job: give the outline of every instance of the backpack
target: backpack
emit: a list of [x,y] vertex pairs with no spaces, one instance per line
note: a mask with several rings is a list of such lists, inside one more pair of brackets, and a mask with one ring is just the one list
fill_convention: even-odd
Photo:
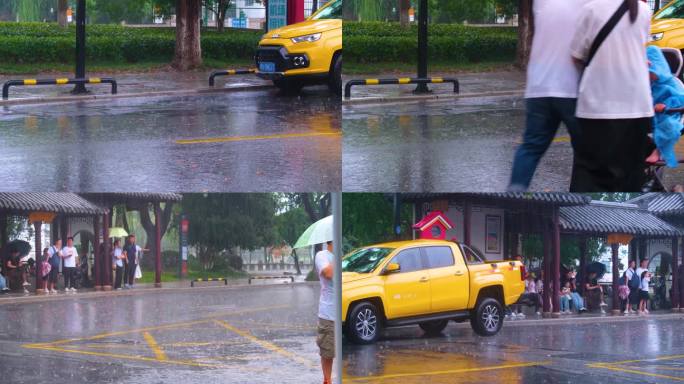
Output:
[[632,277],[630,280],[628,285],[630,289],[639,289],[639,288],[641,284],[641,280],[636,271],[633,271]]
[[50,264],[47,260],[41,263],[41,268],[42,276],[44,277],[48,275],[51,271],[52,266]]

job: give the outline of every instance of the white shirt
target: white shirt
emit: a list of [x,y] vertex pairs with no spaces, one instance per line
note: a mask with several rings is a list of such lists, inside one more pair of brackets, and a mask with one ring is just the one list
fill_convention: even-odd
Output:
[[122,258],[121,260],[120,258],[123,252],[121,248],[119,247],[118,247],[114,249],[114,254],[113,259],[117,267],[124,267]]
[[584,3],[584,0],[536,0],[533,5],[535,29],[527,72],[526,98],[552,97],[565,98],[577,98],[577,93],[580,73],[578,68],[572,60],[571,49],[571,42],[576,30],[581,8]]
[[142,248],[138,245],[136,243],[136,259],[135,264],[138,265],[139,265],[143,255]]
[[[576,116],[580,118],[595,119],[628,119],[652,117],[654,113],[645,47],[648,41],[650,27],[651,11],[646,3],[639,1],[639,13],[636,21],[632,24],[628,13],[624,15],[600,47],[589,66],[585,70],[579,88]],[[590,48],[599,32],[622,3],[624,0],[591,0],[584,5],[571,46],[572,56],[583,61],[587,59]]]
[[[62,250],[62,254],[64,257],[64,267],[76,267],[76,258],[78,257],[78,253],[75,247],[71,247],[65,246]],[[67,256],[72,255],[71,258]]]
[[644,277],[641,281],[641,290],[644,291],[648,292],[649,290],[649,286],[650,278],[648,277]]
[[319,310],[318,317],[325,320],[335,321],[334,298],[333,285],[333,281],[322,276],[321,271],[334,262],[334,256],[329,250],[322,250],[315,255],[315,263],[316,269],[320,282],[320,289]]

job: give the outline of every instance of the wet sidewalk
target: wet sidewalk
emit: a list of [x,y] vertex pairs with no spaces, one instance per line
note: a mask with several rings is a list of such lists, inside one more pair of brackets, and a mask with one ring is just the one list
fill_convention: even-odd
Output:
[[[272,83],[252,75],[221,76],[216,78],[216,84],[214,88],[209,87],[209,77],[212,72],[208,70],[204,71],[179,72],[170,69],[161,71],[112,73],[94,72],[88,73],[87,77],[114,78],[118,84],[118,95],[145,95],[157,93],[176,93],[180,91],[203,90],[213,89],[218,90],[272,87]],[[73,96],[71,92],[73,85],[47,85],[43,86],[18,86],[9,88],[9,100],[26,99],[38,99]],[[0,75],[0,83],[4,84],[7,80],[42,79],[73,78],[73,73],[66,73],[52,72],[35,75]],[[107,84],[97,84],[95,85],[86,85],[90,96],[111,95],[111,86]]]
[[[525,74],[521,71],[499,71],[495,72],[467,73],[430,72],[428,77],[456,78],[460,84],[460,94],[475,94],[511,91],[524,91],[525,85]],[[418,96],[412,92],[416,89],[415,83],[405,85],[391,85],[353,86],[351,90],[351,100],[358,99],[378,98],[382,99]],[[343,85],[353,79],[378,79],[393,78],[416,77],[416,73],[392,73],[388,74],[358,75],[343,76]],[[424,97],[454,96],[452,83],[429,84],[428,87],[432,92]]]

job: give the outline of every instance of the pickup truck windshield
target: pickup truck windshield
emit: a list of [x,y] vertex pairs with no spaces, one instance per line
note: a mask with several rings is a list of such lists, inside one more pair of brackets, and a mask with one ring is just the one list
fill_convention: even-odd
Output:
[[680,19],[684,18],[684,1],[678,1],[665,8],[654,17],[654,18],[658,20],[663,19]]
[[334,19],[342,19],[342,6],[343,2],[341,0],[335,1],[329,6],[321,9],[310,18],[311,20]]
[[345,272],[368,273],[372,272],[380,263],[383,259],[394,250],[390,248],[363,248],[352,253],[342,260],[342,271]]

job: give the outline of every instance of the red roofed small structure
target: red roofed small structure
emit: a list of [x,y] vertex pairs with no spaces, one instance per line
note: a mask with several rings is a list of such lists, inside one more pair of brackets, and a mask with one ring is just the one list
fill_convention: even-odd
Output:
[[446,231],[454,227],[454,225],[449,218],[440,211],[432,211],[412,227],[417,230],[421,239],[437,239],[444,240],[446,237]]

